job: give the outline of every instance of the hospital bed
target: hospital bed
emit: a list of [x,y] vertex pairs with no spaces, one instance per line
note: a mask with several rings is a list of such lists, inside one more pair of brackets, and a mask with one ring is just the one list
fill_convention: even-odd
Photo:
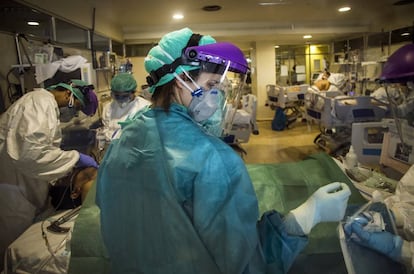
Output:
[[298,119],[298,118],[303,117],[304,112],[303,114],[304,97],[309,87],[309,85],[304,84],[302,85],[287,86],[269,85],[266,86],[267,99],[265,105],[265,106],[269,106],[272,110],[276,110],[278,108],[282,108],[287,118],[287,122],[286,126],[288,127]]
[[310,88],[305,95],[305,115],[309,128],[313,122],[318,124],[320,129],[320,134],[315,138],[314,142],[332,156],[339,156],[348,151],[351,142],[352,130],[352,123],[376,122],[380,121],[385,117],[389,116],[389,109],[387,104],[372,97],[368,96],[349,96],[341,95],[337,91],[325,92],[319,92]]
[[242,96],[240,103],[240,107],[235,111],[229,111],[231,112],[230,116],[234,115],[233,119],[233,123],[231,124],[231,128],[226,130],[226,135],[224,138],[225,142],[232,146],[235,150],[239,152],[242,157],[247,153],[241,146],[242,143],[246,143],[249,141],[251,134],[255,135],[259,135],[259,130],[256,118],[257,110],[257,99],[255,95],[251,94],[246,94]]
[[[20,273],[36,273],[45,261],[44,267],[49,267],[50,272],[37,272],[41,273],[68,273],[72,274],[109,273],[109,260],[104,246],[101,239],[100,228],[99,209],[95,203],[95,184],[90,191],[74,223],[63,224],[64,227],[73,227],[73,231],[67,236],[61,236],[48,232],[49,241],[54,248],[60,244],[60,249],[56,252],[56,256],[52,257],[45,246],[39,223],[35,224],[10,246],[6,258],[7,270],[5,274],[13,273],[10,269]],[[297,162],[269,164],[250,164],[246,165],[258,198],[260,214],[266,211],[274,209],[285,214],[302,203],[316,190],[321,186],[335,181],[344,182],[349,185],[352,193],[349,200],[349,205],[360,205],[366,202],[342,169],[340,163],[325,153],[319,153]],[[345,266],[337,234],[337,222],[319,224],[314,228],[309,236],[309,244],[296,260],[289,273],[293,274],[320,273],[321,269],[326,273],[346,273]],[[51,223],[47,220],[44,225],[45,228]],[[58,216],[50,219],[55,221]],[[28,244],[32,247],[27,248]]]

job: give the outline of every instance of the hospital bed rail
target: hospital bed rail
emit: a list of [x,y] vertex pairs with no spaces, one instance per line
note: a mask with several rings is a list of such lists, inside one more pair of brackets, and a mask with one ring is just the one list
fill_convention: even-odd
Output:
[[269,106],[272,110],[276,110],[278,108],[282,108],[286,116],[287,120],[286,128],[287,128],[299,118],[304,116],[304,108],[303,110],[304,102],[304,97],[310,85],[305,84],[301,85],[286,86],[270,85],[270,84],[266,86],[267,99],[265,105],[265,106]]
[[323,149],[329,154],[333,156],[344,155],[348,150],[351,143],[352,131],[352,123],[376,122],[380,121],[384,118],[389,116],[389,108],[387,104],[370,96],[350,96],[338,95],[334,93],[328,93],[316,92],[310,89],[305,96],[305,102],[306,118],[309,128],[313,122],[319,125],[320,132],[313,142]]

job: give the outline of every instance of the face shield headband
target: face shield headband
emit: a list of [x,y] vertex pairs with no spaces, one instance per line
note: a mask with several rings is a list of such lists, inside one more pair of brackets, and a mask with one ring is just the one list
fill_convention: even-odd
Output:
[[232,72],[243,74],[247,74],[249,69],[244,55],[239,48],[230,43],[223,42],[219,43],[210,44],[199,46],[191,47],[187,48],[182,56],[181,63],[187,65],[196,66],[200,66],[202,63],[207,64],[213,64],[218,65],[224,67],[228,66],[228,70]]
[[181,64],[199,67],[201,72],[208,72],[221,75],[220,84],[223,83],[228,71],[243,75],[246,75],[249,69],[248,68],[246,60],[241,50],[232,44],[228,43],[213,43],[215,44],[210,44],[199,46],[190,47],[185,50],[181,58]]
[[[170,64],[166,64],[160,60],[156,59],[163,65],[161,67],[156,70],[150,72],[150,74],[146,79],[147,83],[150,87],[154,85],[160,81],[163,76],[170,73],[174,73],[179,66],[183,64],[182,61],[182,56],[178,57],[180,58],[175,59],[169,54],[160,46],[159,47],[159,48],[164,55],[165,56],[171,60],[173,62]],[[187,44],[183,49],[183,53],[185,51],[184,50],[190,47],[197,46],[203,36],[199,34],[192,34]]]
[[[174,73],[176,78],[180,81],[181,79],[176,75],[175,70],[179,65],[187,65],[197,67],[203,72],[208,72],[222,75],[219,83],[222,83],[228,71],[239,74],[246,75],[249,70],[245,57],[239,48],[230,43],[215,43],[199,46],[195,46],[186,48],[181,57],[171,64],[172,68],[170,73]],[[183,71],[192,82],[195,83],[188,75],[185,71]],[[158,71],[154,74],[158,74],[159,70]],[[197,89],[200,88],[196,85]]]
[[[187,48],[183,55],[183,63],[195,66],[199,66],[201,71],[221,74],[219,89],[222,93],[219,107],[209,120],[203,121],[203,125],[208,131],[217,136],[222,137],[229,135],[232,129],[235,115],[238,108],[247,74],[249,70],[246,59],[240,49],[229,43],[217,43]],[[232,77],[228,76],[233,73]]]
[[147,83],[152,86],[159,82],[161,78],[167,74],[173,74],[179,66],[183,65],[199,67],[203,64],[218,65],[218,67],[226,67],[227,64],[230,64],[229,71],[243,74],[247,74],[249,70],[246,60],[241,50],[232,44],[224,42],[220,43],[215,43],[198,46],[197,45],[202,36],[198,34],[193,34],[189,40],[188,44],[184,47],[182,55],[176,59],[172,58],[162,47],[159,48],[167,58],[168,58],[173,62],[170,64],[164,64],[156,70],[150,72],[150,74],[147,78]]
[[[221,84],[222,84],[226,76],[230,66],[230,62],[228,62],[226,66],[218,65],[217,64],[205,63],[204,62],[200,64],[200,72],[206,72],[221,75],[220,79],[217,83],[213,88],[218,89],[224,91],[224,90]],[[203,94],[203,90],[196,82],[188,73],[187,71],[183,71],[183,72],[186,76],[193,84],[196,88],[194,91],[177,73],[174,73],[174,77],[184,85],[191,93],[193,97],[195,96],[199,97]]]

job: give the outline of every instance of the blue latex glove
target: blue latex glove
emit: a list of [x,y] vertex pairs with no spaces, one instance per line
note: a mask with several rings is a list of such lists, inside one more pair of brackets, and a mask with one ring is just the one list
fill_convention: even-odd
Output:
[[335,182],[330,184],[320,187],[307,201],[297,208],[291,211],[304,234],[309,234],[312,228],[317,224],[321,222],[332,222],[339,221],[343,218],[351,192],[348,186],[344,183]]
[[75,166],[75,167],[79,168],[83,168],[90,167],[98,168],[98,165],[96,161],[90,156],[82,153],[79,153],[80,156],[78,161]]
[[398,262],[402,260],[401,259],[403,240],[402,238],[398,236],[386,231],[382,232],[371,232],[364,230],[364,226],[369,222],[362,217],[358,217],[359,218],[349,224],[346,224],[344,228],[346,234],[351,235],[351,239],[357,243],[364,246],[374,250],[387,256],[393,260]]

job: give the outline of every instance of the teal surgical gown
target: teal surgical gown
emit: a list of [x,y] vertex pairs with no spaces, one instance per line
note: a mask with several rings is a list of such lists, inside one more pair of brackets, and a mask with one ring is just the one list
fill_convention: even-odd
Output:
[[307,243],[307,237],[295,237],[286,234],[281,216],[275,211],[267,212],[259,218],[257,198],[251,181],[242,159],[225,143],[218,138],[207,134],[187,113],[187,109],[179,105],[173,104],[168,112],[155,108],[139,113],[123,124],[122,133],[118,139],[113,140],[99,169],[97,189],[97,202],[101,211],[101,223],[103,239],[111,261],[111,272],[120,274],[137,273],[159,274],[172,273],[182,274],[199,273],[213,274],[218,273],[285,273],[297,255]]

